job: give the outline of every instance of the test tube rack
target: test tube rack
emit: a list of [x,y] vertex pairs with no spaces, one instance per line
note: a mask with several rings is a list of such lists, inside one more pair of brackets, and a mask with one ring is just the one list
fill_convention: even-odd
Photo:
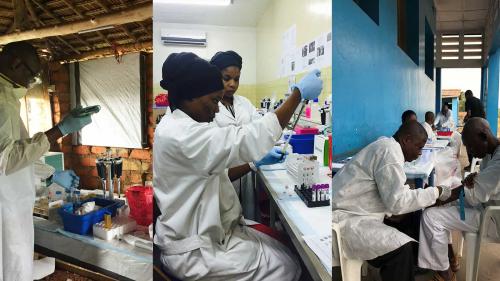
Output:
[[329,185],[327,184],[315,184],[311,186],[302,185],[300,186],[295,185],[294,189],[295,191],[307,207],[311,208],[316,207],[329,206],[330,202]]
[[292,154],[288,156],[286,162],[285,160],[285,165],[288,173],[295,179],[295,183],[299,186],[303,184],[307,186],[311,186],[319,181],[319,163],[315,155],[308,155],[292,153]]

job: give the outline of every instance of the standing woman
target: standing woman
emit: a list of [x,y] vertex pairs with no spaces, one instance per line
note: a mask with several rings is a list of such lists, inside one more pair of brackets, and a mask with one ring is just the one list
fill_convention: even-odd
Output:
[[[248,99],[242,96],[235,94],[238,89],[242,65],[242,59],[240,55],[233,51],[227,51],[223,52],[217,52],[209,62],[215,66],[221,71],[224,88],[223,92],[224,94],[223,98],[219,104],[219,113],[217,113],[214,121],[219,127],[236,126],[240,126],[251,122],[261,117],[256,109]],[[257,216],[256,211],[256,192],[254,189],[254,182],[252,174],[250,172],[252,167],[240,160],[238,160],[231,164],[235,167],[240,166],[243,171],[242,173],[246,171],[246,174],[232,182],[239,197],[242,206],[244,218],[255,220]]]
[[241,126],[218,127],[213,121],[223,95],[223,87],[221,73],[217,68],[192,53],[173,53],[163,63],[161,87],[168,90],[171,109],[160,122],[155,132],[155,148],[153,154],[153,182],[156,200],[161,213],[157,220],[154,242],[161,250],[161,262],[165,269],[181,280],[240,280],[299,280],[301,269],[296,259],[283,244],[267,235],[245,225],[241,211],[241,206],[229,176],[230,164],[237,160],[249,162],[261,159],[274,145],[302,99],[313,99],[320,95],[323,86],[317,70],[307,75],[296,85],[292,94],[275,113],[269,113],[254,122]]

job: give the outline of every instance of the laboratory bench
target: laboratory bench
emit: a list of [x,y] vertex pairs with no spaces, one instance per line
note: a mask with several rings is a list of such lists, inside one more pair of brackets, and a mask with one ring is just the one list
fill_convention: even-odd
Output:
[[[287,171],[283,164],[268,166],[262,166],[255,174],[256,178],[255,182],[257,186],[263,187],[270,200],[270,223],[271,227],[275,226],[276,218],[278,217],[286,230],[294,246],[307,269],[314,280],[328,281],[332,280],[331,266],[332,262],[331,253],[332,253],[331,240],[331,206],[308,208],[294,191],[295,180]],[[319,183],[327,183],[331,186],[332,177],[328,175],[329,171],[328,167],[320,167],[319,172]],[[314,252],[311,248],[311,246],[315,248]]]
[[118,280],[127,280],[152,281],[153,268],[152,252],[133,246],[125,242],[114,239],[110,241],[103,240],[89,236],[75,234],[63,230],[63,226],[58,222],[48,220],[42,217],[34,216],[34,230],[35,252],[46,256],[53,257],[61,261],[66,262],[103,275],[110,278]]

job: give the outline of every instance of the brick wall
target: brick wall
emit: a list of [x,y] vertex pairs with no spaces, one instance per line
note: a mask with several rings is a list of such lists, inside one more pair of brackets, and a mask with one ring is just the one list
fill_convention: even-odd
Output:
[[[152,180],[152,147],[154,131],[153,127],[154,121],[152,114],[153,93],[152,90],[152,55],[148,53],[146,62],[147,68],[147,83],[146,92],[148,103],[147,107],[148,133],[148,149],[140,149],[112,148],[113,155],[121,156],[123,159],[122,189],[134,184],[141,184],[147,180]],[[51,151],[62,151],[65,155],[65,169],[73,169],[80,178],[82,188],[89,189],[101,188],[95,165],[95,160],[106,151],[106,147],[90,146],[74,146],[71,141],[71,137],[68,136],[60,140],[58,144],[51,147]],[[55,91],[51,97],[51,103],[53,115],[53,121],[56,125],[70,110],[70,93],[69,64],[50,63],[50,84],[55,86]]]

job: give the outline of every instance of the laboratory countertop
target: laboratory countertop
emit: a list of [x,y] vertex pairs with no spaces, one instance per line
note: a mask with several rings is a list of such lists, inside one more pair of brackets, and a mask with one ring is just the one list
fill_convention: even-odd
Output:
[[140,249],[121,241],[115,239],[110,241],[106,241],[88,236],[84,236],[66,232],[60,224],[38,217],[34,217],[35,251],[73,264],[105,275],[118,280],[128,280],[151,281],[153,274],[153,268],[152,253],[146,250]]
[[[331,241],[327,249],[323,249],[330,255],[329,259],[323,255],[322,260],[317,256],[306,243],[304,236],[313,237],[331,237],[331,227],[330,223],[332,219],[331,210],[331,206],[308,208],[300,198],[294,191],[294,179],[289,175],[284,167],[281,170],[279,165],[264,167],[257,173],[264,183],[269,194],[276,206],[280,218],[284,225],[302,259],[315,280],[331,280]],[[331,190],[331,184],[332,178],[326,174],[329,172],[328,167],[320,167],[319,172],[319,183],[328,183]]]

